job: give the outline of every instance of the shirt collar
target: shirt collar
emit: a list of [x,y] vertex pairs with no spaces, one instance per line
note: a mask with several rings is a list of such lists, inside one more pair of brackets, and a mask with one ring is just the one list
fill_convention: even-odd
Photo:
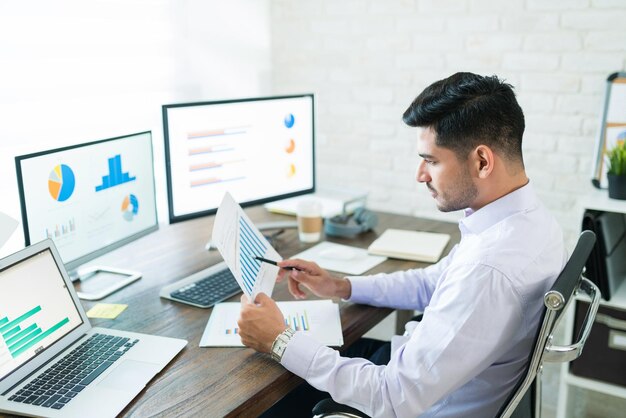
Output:
[[465,217],[459,221],[459,228],[463,234],[468,233],[478,234],[508,217],[516,213],[529,211],[537,206],[539,201],[529,181],[526,185],[490,203],[475,212],[470,209],[465,209]]

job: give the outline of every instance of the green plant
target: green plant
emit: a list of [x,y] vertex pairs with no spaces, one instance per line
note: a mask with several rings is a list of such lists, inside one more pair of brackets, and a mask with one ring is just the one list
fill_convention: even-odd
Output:
[[626,142],[623,140],[617,142],[616,146],[606,152],[607,157],[608,161],[608,174],[622,176],[626,176]]

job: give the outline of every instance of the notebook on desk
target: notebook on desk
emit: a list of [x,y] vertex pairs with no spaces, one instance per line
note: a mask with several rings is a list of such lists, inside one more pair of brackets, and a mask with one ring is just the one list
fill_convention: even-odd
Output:
[[441,233],[437,233],[395,229],[388,229],[368,247],[369,254],[381,255],[394,258],[434,263],[438,261],[450,239],[450,235]]
[[149,381],[167,365],[186,344],[185,340],[92,327],[81,304],[52,240],[45,240],[0,260],[0,412],[49,417],[115,417],[141,392]]

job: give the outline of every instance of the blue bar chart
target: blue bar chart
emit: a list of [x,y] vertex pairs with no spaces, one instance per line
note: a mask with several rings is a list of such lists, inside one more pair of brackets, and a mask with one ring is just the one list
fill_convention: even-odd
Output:
[[240,250],[239,255],[239,259],[243,281],[245,286],[249,293],[251,293],[257,280],[261,264],[262,263],[254,258],[257,256],[264,256],[267,249],[265,244],[255,233],[252,227],[246,221],[243,217],[239,217],[239,246]]
[[287,314],[285,317],[285,325],[291,328],[295,331],[309,331],[310,329],[308,314],[304,309],[302,313],[296,312]]
[[7,317],[0,318],[0,337],[7,347],[12,358],[15,358],[22,354],[39,342],[48,336],[52,334],[69,322],[69,318],[65,318],[55,324],[44,332],[31,318],[42,310],[39,304],[23,314],[12,320]]
[[121,155],[119,154],[113,157],[108,159],[108,167],[109,171],[107,175],[102,176],[102,185],[96,186],[95,191],[97,192],[129,182],[136,180],[136,176],[132,176],[127,172],[122,172],[122,164]]

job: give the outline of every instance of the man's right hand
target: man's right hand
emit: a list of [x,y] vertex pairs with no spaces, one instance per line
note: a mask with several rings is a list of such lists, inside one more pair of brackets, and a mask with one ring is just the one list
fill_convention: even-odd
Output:
[[[348,279],[334,277],[315,263],[298,259],[291,259],[278,262],[278,266],[282,268],[276,281],[281,281],[285,272],[289,272],[288,279],[288,287],[291,294],[297,299],[303,299],[307,296],[300,285],[304,286],[317,296],[326,298],[339,297],[343,299],[348,299],[351,295],[351,285]],[[285,267],[292,267],[294,270],[284,270]]]

